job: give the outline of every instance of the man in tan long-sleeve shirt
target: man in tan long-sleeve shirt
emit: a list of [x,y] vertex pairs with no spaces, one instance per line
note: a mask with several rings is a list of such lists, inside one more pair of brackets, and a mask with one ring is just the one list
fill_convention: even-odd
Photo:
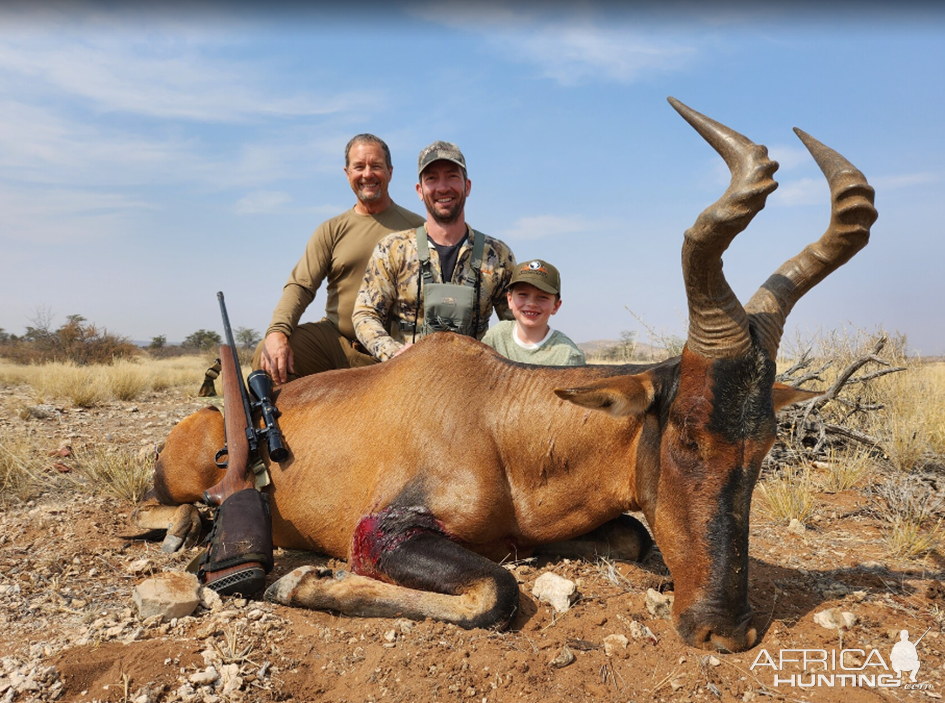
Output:
[[[377,363],[373,357],[365,353],[356,339],[352,321],[354,302],[365,272],[366,265],[376,244],[389,233],[417,227],[425,222],[423,218],[395,204],[389,196],[388,187],[393,172],[389,148],[382,140],[372,134],[360,134],[351,139],[345,150],[345,173],[358,200],[353,208],[321,224],[310,239],[303,255],[293,270],[284,288],[263,341],[257,349],[252,362],[253,368],[267,370],[277,384],[327,370],[360,366]],[[327,298],[325,316],[320,322],[298,324],[302,314],[312,301],[322,282],[327,279]]]

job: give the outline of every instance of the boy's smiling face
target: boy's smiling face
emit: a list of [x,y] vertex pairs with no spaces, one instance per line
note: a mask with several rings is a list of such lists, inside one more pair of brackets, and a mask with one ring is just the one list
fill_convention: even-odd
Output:
[[507,293],[508,303],[517,323],[526,329],[541,330],[547,328],[549,317],[557,312],[561,304],[561,300],[555,295],[541,290],[531,284],[522,282],[514,285]]

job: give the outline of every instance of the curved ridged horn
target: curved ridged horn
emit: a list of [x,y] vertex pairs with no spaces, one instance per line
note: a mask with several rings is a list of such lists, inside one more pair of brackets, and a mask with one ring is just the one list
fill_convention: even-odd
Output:
[[878,217],[874,204],[874,191],[862,173],[841,155],[796,127],[795,132],[807,148],[825,176],[831,191],[831,218],[827,230],[818,241],[806,247],[801,253],[785,262],[759,289],[745,307],[770,358],[775,359],[786,319],[795,304],[806,292],[847,261],[868,243],[871,226]]
[[720,199],[700,214],[692,228],[686,231],[682,252],[682,264],[689,309],[689,326],[687,344],[689,350],[709,358],[731,358],[746,354],[751,346],[747,314],[729,286],[722,272],[722,255],[736,235],[745,229],[752,219],[764,206],[767,197],[778,185],[771,177],[778,168],[778,163],[768,159],[766,147],[755,144],[739,133],[699,113],[670,97],[668,101],[724,159],[732,174],[730,185]]

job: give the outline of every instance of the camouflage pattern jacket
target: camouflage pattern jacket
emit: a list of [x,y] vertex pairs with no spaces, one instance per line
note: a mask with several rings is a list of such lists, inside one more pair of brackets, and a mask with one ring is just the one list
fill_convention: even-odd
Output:
[[[407,230],[387,235],[374,249],[355,303],[353,321],[357,337],[371,355],[385,362],[412,339],[415,323],[419,340],[423,319],[422,299],[417,299],[420,266],[417,252],[415,230]],[[485,236],[481,274],[479,327],[476,337],[480,340],[488,328],[490,318],[494,309],[500,319],[512,319],[506,296],[506,290],[513,273],[515,259],[509,247],[497,239]],[[451,283],[462,284],[472,257],[472,230],[467,226],[467,238],[460,248]],[[436,247],[430,246],[431,267],[435,281],[443,280]]]

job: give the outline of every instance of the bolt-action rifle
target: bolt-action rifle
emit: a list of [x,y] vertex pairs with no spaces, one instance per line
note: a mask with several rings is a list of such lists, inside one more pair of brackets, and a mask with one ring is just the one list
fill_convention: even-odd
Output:
[[[225,412],[224,419],[226,446],[216,454],[216,463],[227,470],[220,482],[205,491],[204,499],[207,504],[218,507],[208,549],[198,571],[198,579],[221,594],[240,593],[251,595],[265,586],[265,576],[273,567],[270,515],[267,496],[256,490],[252,467],[258,460],[260,440],[265,439],[271,461],[281,461],[288,457],[277,422],[279,413],[271,399],[272,380],[264,371],[255,371],[248,380],[255,402],[251,400],[243,379],[222,292],[217,294],[220,305],[227,344],[220,345]],[[264,427],[256,429],[251,412],[255,406],[260,412]]]

